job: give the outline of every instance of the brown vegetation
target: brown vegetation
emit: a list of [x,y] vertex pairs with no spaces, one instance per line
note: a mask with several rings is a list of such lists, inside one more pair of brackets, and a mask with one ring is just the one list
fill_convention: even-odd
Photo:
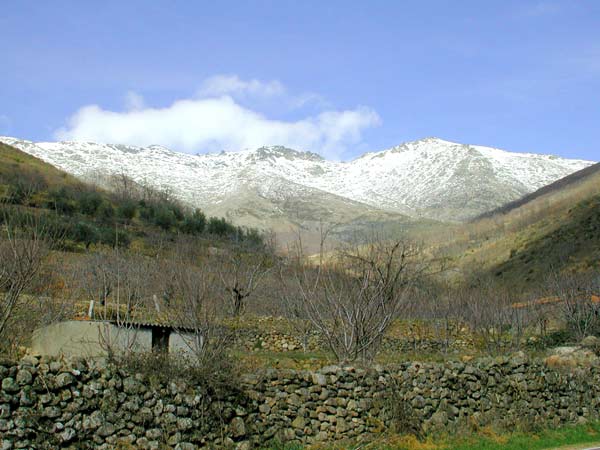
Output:
[[397,319],[408,303],[408,294],[421,272],[418,250],[412,245],[399,241],[389,241],[374,237],[358,245],[339,249],[335,256],[326,261],[321,253],[317,267],[309,262],[300,254],[291,257],[280,273],[284,302],[297,319],[305,319],[323,336],[330,349],[339,361],[371,361],[377,353],[383,337],[393,321]]

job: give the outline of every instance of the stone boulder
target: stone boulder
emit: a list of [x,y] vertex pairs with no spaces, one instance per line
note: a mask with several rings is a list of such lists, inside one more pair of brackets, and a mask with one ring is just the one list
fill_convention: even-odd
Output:
[[596,350],[600,349],[600,338],[599,338],[595,336],[586,336],[580,343],[581,346],[587,348],[594,350]]
[[586,348],[575,346],[564,346],[560,347],[557,347],[551,350],[550,354],[545,361],[548,366],[553,367],[572,367],[596,365],[600,360],[598,356],[592,351]]

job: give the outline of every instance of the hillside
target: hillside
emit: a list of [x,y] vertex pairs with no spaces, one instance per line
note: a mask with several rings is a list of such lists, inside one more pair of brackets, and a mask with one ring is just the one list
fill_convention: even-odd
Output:
[[580,201],[567,211],[556,217],[549,218],[531,227],[522,235],[525,239],[515,242],[510,251],[508,259],[494,268],[494,274],[501,279],[510,281],[515,280],[524,283],[541,280],[552,270],[585,271],[593,268],[597,270],[600,266],[600,193],[584,200]]
[[43,179],[46,184],[50,185],[60,186],[67,185],[75,185],[80,183],[76,178],[33,156],[4,143],[0,141],[0,176],[4,180],[17,180],[18,177],[24,183],[33,178]]
[[[595,165],[573,174],[460,228],[451,226],[439,230],[435,238],[430,236],[430,243],[439,253],[450,257],[461,269],[464,274],[475,271],[488,272],[514,286],[527,287],[543,281],[551,270],[566,271],[580,271],[600,267],[600,174],[599,165]],[[442,242],[443,235],[448,238],[447,242]]]
[[508,203],[494,210],[487,212],[476,218],[472,221],[477,221],[481,219],[492,218],[501,214],[506,214],[531,202],[539,198],[555,192],[568,190],[571,187],[580,183],[585,183],[585,181],[599,173],[600,173],[600,163],[597,163],[569,175],[554,182],[516,200]]
[[136,242],[143,247],[153,247],[152,240],[161,235],[169,239],[179,234],[188,234],[216,241],[232,238],[259,242],[263,239],[255,229],[237,227],[222,218],[206,216],[202,211],[185,206],[165,192],[145,187],[125,177],[111,179],[113,189],[109,191],[81,181],[43,161],[4,143],[0,143],[0,222],[11,219],[27,223],[29,218],[40,218],[63,239],[63,250],[79,250],[97,246],[114,246],[127,247]]
[[136,181],[161,189],[169,189],[178,199],[191,206],[201,208],[209,214],[224,215],[238,224],[270,228],[286,234],[292,227],[314,232],[317,222],[350,224],[354,221],[375,223],[381,214],[394,215],[399,222],[421,219],[452,221],[467,220],[519,198],[591,164],[587,161],[569,160],[552,156],[509,152],[492,148],[454,143],[435,138],[429,138],[403,144],[384,151],[367,153],[349,162],[329,161],[316,154],[275,146],[243,151],[193,155],[175,152],[161,146],[137,147],[96,143],[64,142],[37,143],[5,137],[0,139],[48,162],[82,179],[98,179],[99,174],[113,174],[126,173]]

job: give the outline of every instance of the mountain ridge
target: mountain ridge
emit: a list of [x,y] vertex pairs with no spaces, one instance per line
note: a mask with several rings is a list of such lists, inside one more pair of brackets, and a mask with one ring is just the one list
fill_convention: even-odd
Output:
[[[215,209],[230,215],[240,198],[247,198],[250,203],[259,201],[264,209],[255,212],[277,217],[278,227],[298,226],[307,229],[315,226],[316,217],[302,219],[304,211],[296,210],[304,197],[313,199],[311,205],[327,217],[320,218],[329,222],[328,215],[335,216],[327,204],[333,197],[342,222],[373,213],[393,214],[401,218],[465,221],[517,199],[593,163],[589,161],[564,159],[556,156],[527,153],[513,153],[489,147],[456,143],[433,137],[404,143],[386,150],[366,153],[350,161],[330,161],[315,153],[290,149],[282,146],[265,146],[252,150],[191,155],[175,152],[163,146],[140,147],[117,144],[102,144],[86,142],[34,142],[0,136],[1,140],[81,178],[89,178],[97,174],[112,174],[125,173],[137,181],[149,183],[154,187],[168,189],[183,201],[212,213]],[[242,224],[253,214],[238,214],[235,220]],[[269,228],[269,219],[257,224],[255,219],[252,224]],[[301,219],[292,220],[294,214]]]
[[589,177],[598,176],[600,173],[600,163],[596,163],[549,184],[533,192],[493,210],[486,212],[471,221],[475,222],[481,219],[491,218],[497,215],[505,215],[516,209],[525,205],[542,197],[557,191],[568,188],[574,185],[585,182]]

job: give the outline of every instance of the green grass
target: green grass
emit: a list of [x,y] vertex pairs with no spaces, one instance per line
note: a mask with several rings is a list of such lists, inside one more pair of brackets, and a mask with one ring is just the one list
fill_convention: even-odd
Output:
[[232,357],[237,359],[245,370],[253,371],[259,368],[267,368],[291,369],[304,370],[316,370],[323,366],[335,363],[333,356],[324,351],[310,351],[305,353],[300,350],[283,352],[260,350],[249,352],[237,349],[232,352]]
[[39,174],[47,183],[56,187],[69,186],[82,184],[76,178],[63,172],[51,165],[37,158],[8,145],[0,142],[0,176],[18,173],[25,175],[34,174]]
[[580,444],[596,442],[600,441],[600,422],[595,422],[586,425],[568,426],[561,427],[557,429],[549,429],[538,432],[530,433],[517,432],[506,435],[498,435],[482,437],[478,436],[461,441],[456,441],[445,448],[456,450],[539,450],[552,449],[575,444]]
[[[591,444],[600,442],[600,422],[591,422],[583,425],[571,425],[534,432],[518,432],[497,434],[488,430],[466,437],[454,437],[431,439],[421,442],[411,437],[395,436],[385,438],[369,444],[357,444],[341,443],[312,447],[321,450],[451,450],[550,450],[570,446],[581,444]],[[262,450],[302,450],[310,448],[294,444],[292,445],[273,445]]]

